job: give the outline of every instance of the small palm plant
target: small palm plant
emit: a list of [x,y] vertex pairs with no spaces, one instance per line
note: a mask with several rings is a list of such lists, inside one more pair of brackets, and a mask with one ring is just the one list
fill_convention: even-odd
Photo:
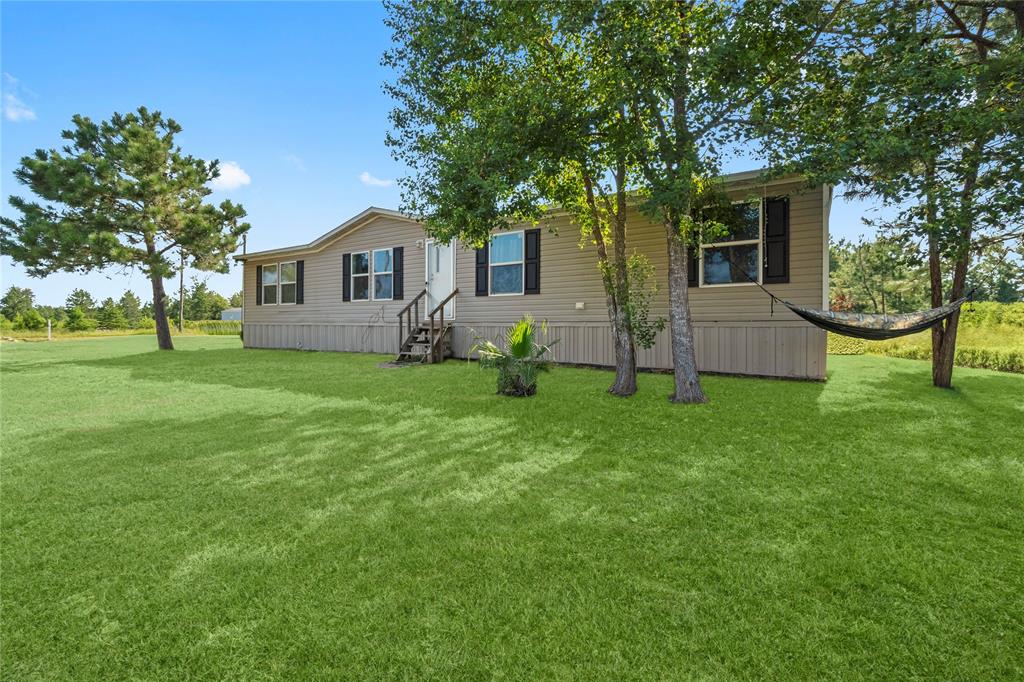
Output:
[[543,345],[535,341],[536,325],[532,317],[526,316],[506,331],[506,349],[501,348],[489,340],[478,337],[472,351],[478,353],[481,368],[494,368],[498,369],[497,394],[519,397],[531,396],[535,394],[538,374],[542,371],[549,369],[551,362],[547,357],[553,345]]

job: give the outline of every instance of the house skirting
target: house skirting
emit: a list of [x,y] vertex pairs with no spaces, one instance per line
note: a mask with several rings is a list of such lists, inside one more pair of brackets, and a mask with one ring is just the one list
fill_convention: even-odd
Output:
[[[729,322],[694,322],[694,330],[698,367],[703,372],[811,379],[824,379],[826,370],[826,336],[823,331],[801,322],[759,323]],[[399,332],[395,324],[356,325],[316,323],[275,324],[263,323],[244,323],[244,345],[248,348],[265,348],[393,354],[397,352]],[[558,340],[553,349],[554,361],[564,363],[612,366],[614,362],[614,351],[608,325],[548,324],[546,341]],[[467,358],[476,336],[500,341],[508,324],[464,324],[457,321],[452,331],[452,349],[457,358]],[[655,345],[638,353],[638,366],[648,369],[670,369],[672,365],[668,330],[658,333]]]

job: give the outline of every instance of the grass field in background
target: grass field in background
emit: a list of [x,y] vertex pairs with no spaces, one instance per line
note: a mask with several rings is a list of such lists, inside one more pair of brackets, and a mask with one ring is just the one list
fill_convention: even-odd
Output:
[[[1024,327],[998,324],[982,326],[965,326],[958,329],[955,362],[957,366],[982,368],[1024,374]],[[929,360],[931,356],[931,330],[886,341],[867,341],[828,333],[828,353],[835,355],[858,355],[866,353],[915,360]]]
[[[183,331],[179,332],[175,322],[170,325],[171,336],[188,335],[213,335],[238,336],[241,329],[241,322],[236,320],[201,320],[197,321],[187,320]],[[59,327],[52,330],[52,339],[58,340],[113,337],[124,336],[155,336],[155,328],[124,329],[72,331]],[[48,339],[48,333],[45,327],[39,330],[12,329],[8,327],[2,330],[2,336],[21,341],[39,341]]]
[[1024,676],[1024,376],[957,368],[954,390],[932,389],[928,363],[872,356],[830,357],[827,383],[705,376],[709,405],[670,405],[671,376],[643,374],[638,395],[625,401],[605,394],[610,372],[560,367],[542,376],[535,399],[494,396],[494,375],[462,361],[400,369],[378,369],[383,356],[242,349],[236,337],[176,338],[177,352],[156,352],[152,336],[0,345],[2,673],[6,679],[439,679],[840,678],[1009,679]]

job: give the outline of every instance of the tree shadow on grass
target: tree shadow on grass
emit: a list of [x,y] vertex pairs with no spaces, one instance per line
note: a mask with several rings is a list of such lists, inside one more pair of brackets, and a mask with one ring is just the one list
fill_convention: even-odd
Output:
[[[118,651],[137,650],[155,632],[169,641],[202,642],[223,622],[234,623],[289,610],[297,601],[310,610],[323,599],[331,603],[324,614],[348,609],[350,618],[369,618],[367,611],[376,600],[401,618],[402,600],[387,601],[381,591],[403,590],[403,581],[444,580],[430,567],[447,555],[456,567],[475,560],[462,552],[459,538],[497,533],[507,508],[536,509],[561,494],[570,479],[557,473],[583,454],[583,442],[526,442],[523,448],[508,448],[517,428],[513,419],[473,415],[452,419],[429,407],[414,410],[362,400],[336,400],[295,405],[286,414],[254,403],[198,417],[115,420],[91,428],[48,431],[29,438],[22,449],[39,454],[25,470],[5,481],[5,593],[35,595],[32,600],[7,599],[9,614],[16,622],[64,622],[54,646],[59,650],[102,649],[91,634],[101,628]],[[38,613],[39,595],[53,595],[43,614]]]
[[405,371],[389,371],[376,367],[385,356],[373,354],[247,349],[218,349],[167,353],[160,351],[76,362],[80,366],[130,371],[132,379],[151,381],[199,383],[246,389],[286,390],[321,397],[334,397],[352,392],[348,389],[357,381],[364,385],[372,382],[384,387],[413,384],[416,372],[431,369],[425,366],[409,368]]

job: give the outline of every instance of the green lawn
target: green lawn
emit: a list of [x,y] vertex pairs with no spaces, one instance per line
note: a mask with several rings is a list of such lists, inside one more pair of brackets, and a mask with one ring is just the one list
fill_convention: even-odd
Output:
[[492,678],[530,679],[729,678],[1015,678],[1024,676],[1024,376],[957,368],[955,392],[931,389],[927,363],[870,356],[831,358],[827,384],[706,377],[707,406],[669,405],[670,376],[641,375],[641,393],[629,401],[606,396],[607,372],[560,368],[542,377],[538,397],[521,401],[492,395],[494,376],[465,363],[379,370],[380,356],[242,350],[232,337],[178,337],[179,352],[157,353],[152,336],[5,345],[0,350],[2,429],[2,671],[4,679],[253,679]]

